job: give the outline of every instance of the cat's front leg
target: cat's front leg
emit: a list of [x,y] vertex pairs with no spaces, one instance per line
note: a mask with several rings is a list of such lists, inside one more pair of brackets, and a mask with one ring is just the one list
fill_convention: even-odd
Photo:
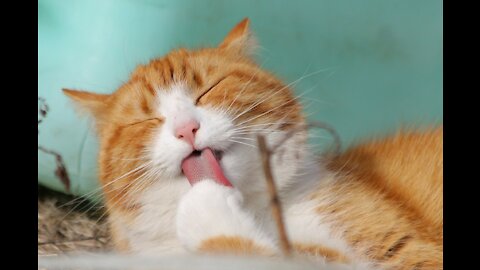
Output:
[[244,210],[242,206],[243,198],[241,193],[237,189],[220,185],[211,180],[203,180],[193,186],[189,192],[181,199],[177,212],[176,222],[178,238],[188,250],[193,251],[224,253],[266,254],[274,254],[276,250],[275,244],[256,224],[252,214]]

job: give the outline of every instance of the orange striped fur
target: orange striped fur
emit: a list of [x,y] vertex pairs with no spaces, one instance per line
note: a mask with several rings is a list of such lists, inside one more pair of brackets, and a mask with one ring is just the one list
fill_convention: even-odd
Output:
[[224,254],[249,255],[253,255],[272,256],[273,252],[268,250],[264,247],[257,245],[253,240],[240,237],[234,237],[220,236],[208,239],[202,242],[198,250],[203,253]]

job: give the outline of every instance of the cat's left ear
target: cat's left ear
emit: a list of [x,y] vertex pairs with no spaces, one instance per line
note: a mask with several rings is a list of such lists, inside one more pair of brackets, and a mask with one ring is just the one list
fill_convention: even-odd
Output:
[[84,91],[72,90],[63,88],[64,94],[74,101],[77,106],[81,111],[81,112],[85,112],[92,116],[97,120],[101,119],[105,112],[108,105],[108,101],[111,95],[105,94],[100,94]]
[[251,32],[249,28],[250,20],[247,18],[245,18],[235,26],[224,39],[219,46],[219,48],[231,51],[235,53],[244,54],[242,55],[250,56],[254,53],[256,46],[256,41]]

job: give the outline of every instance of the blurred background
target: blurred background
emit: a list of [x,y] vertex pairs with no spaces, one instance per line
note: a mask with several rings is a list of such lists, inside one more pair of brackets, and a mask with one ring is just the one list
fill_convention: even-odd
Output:
[[[97,170],[96,159],[98,144],[89,119],[79,117],[61,90],[65,87],[110,94],[128,79],[129,74],[135,67],[180,46],[190,48],[216,46],[234,25],[245,17],[250,17],[252,29],[261,45],[257,54],[258,63],[289,83],[302,78],[294,87],[311,119],[328,123],[338,132],[345,147],[365,138],[390,133],[400,126],[426,126],[443,122],[443,3],[439,0],[393,0],[389,1],[375,0],[352,1],[303,0],[299,1],[277,0],[174,0],[38,0],[38,69],[39,123],[38,182],[52,189],[81,196],[97,187]],[[316,139],[328,144],[328,133]]]

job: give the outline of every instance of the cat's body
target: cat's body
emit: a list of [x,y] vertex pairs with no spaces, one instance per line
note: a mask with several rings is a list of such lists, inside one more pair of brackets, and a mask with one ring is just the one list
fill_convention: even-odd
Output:
[[[279,254],[277,229],[272,217],[263,169],[255,140],[257,134],[265,135],[269,146],[274,145],[288,135],[288,131],[306,122],[300,106],[286,85],[258,67],[248,55],[251,46],[248,21],[244,20],[234,28],[219,47],[194,51],[178,50],[137,69],[129,82],[110,96],[67,90],[67,94],[95,115],[101,146],[99,159],[100,173],[113,236],[118,250],[156,255],[169,253],[202,252],[271,255]],[[272,169],[282,204],[287,233],[295,252],[310,258],[391,269],[442,269],[443,243],[442,193],[443,189],[443,134],[440,128],[427,132],[403,132],[384,140],[365,143],[335,158],[321,160],[307,149],[307,131],[296,132],[271,154]],[[222,181],[231,182],[232,186],[224,185]],[[194,150],[202,155],[194,156]]]

